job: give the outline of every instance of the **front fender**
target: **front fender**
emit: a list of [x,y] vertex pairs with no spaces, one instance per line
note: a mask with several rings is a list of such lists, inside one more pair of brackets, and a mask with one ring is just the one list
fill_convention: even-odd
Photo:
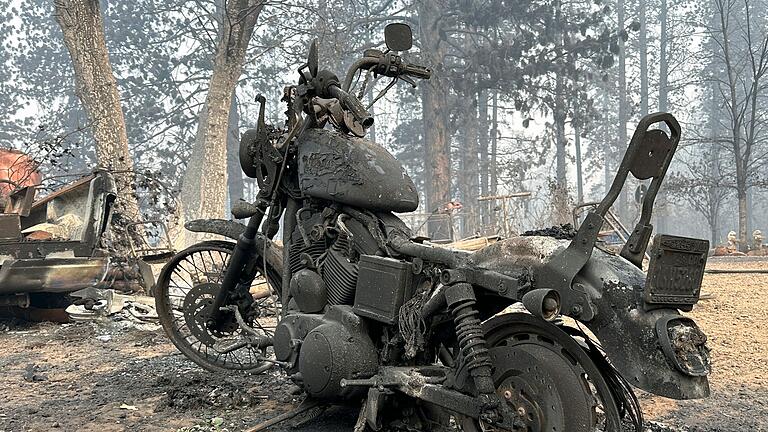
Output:
[[[693,399],[709,396],[708,374],[709,370],[709,358],[704,335],[692,320],[683,316],[675,309],[664,308],[646,311],[642,300],[646,274],[624,259],[596,249],[591,259],[574,280],[574,284],[581,284],[592,296],[597,309],[596,318],[584,324],[598,337],[602,348],[621,375],[633,385],[648,392],[673,399]],[[671,339],[668,334],[675,334],[679,330],[687,331],[696,337]]]
[[[217,234],[231,239],[238,240],[239,236],[245,231],[245,225],[239,222],[221,219],[197,219],[188,222],[184,225],[186,229],[193,232]],[[256,244],[262,246],[257,248],[256,252],[258,256],[263,256],[271,270],[278,275],[282,274],[283,270],[282,246],[278,245],[271,240],[265,237],[261,233],[257,233]],[[263,246],[266,241],[266,252]]]

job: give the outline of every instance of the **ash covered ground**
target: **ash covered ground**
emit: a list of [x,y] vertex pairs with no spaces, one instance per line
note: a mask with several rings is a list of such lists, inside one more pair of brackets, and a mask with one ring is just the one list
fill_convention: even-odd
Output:
[[[201,370],[178,353],[159,329],[137,329],[119,322],[62,324],[5,322],[0,335],[0,431],[180,431],[242,431],[297,405],[301,398],[279,372],[253,376],[239,374],[219,375]],[[647,430],[657,432],[687,431],[691,432],[768,431],[768,337],[764,329],[763,294],[768,285],[768,274],[707,274],[702,289],[711,298],[702,301],[691,314],[708,334],[713,357],[712,396],[706,400],[677,402],[640,393],[648,425]],[[352,430],[356,415],[355,410],[335,408],[299,429],[303,431],[327,431]],[[768,268],[767,262],[710,262],[709,268]],[[271,430],[298,430],[285,425]]]

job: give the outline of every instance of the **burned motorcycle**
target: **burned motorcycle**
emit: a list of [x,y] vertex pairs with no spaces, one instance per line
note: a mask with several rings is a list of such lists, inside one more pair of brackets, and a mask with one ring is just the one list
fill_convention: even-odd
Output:
[[[642,416],[631,387],[678,400],[708,396],[709,357],[703,332],[679,310],[689,311],[698,300],[708,244],[703,240],[656,234],[651,248],[647,274],[641,270],[652,232],[650,221],[654,200],[680,139],[680,126],[671,114],[657,113],[641,119],[606,198],[587,216],[571,241],[536,235],[509,238],[472,253],[438,247],[416,238],[395,213],[414,211],[419,204],[415,186],[395,158],[380,146],[362,138],[375,120],[349,88],[357,73],[392,78],[387,90],[399,80],[429,79],[430,69],[406,63],[399,53],[412,47],[410,28],[399,23],[386,28],[387,51],[370,50],[350,68],[342,82],[331,71],[319,69],[317,45],[313,44],[297,85],[285,87],[288,120],[282,129],[266,125],[262,97],[257,128],[244,133],[240,150],[242,170],[261,187],[256,203],[241,202],[232,210],[236,218],[250,218],[247,225],[221,220],[192,221],[188,229],[219,233],[237,242],[206,242],[183,251],[164,268],[157,287],[157,308],[167,332],[178,348],[197,363],[211,370],[240,369],[261,371],[278,364],[307,394],[308,401],[348,404],[364,399],[359,425],[376,431],[388,426],[427,430],[458,427],[464,430],[567,431],[620,430],[625,415],[639,430]],[[629,174],[650,182],[639,222],[619,254],[601,247],[596,240],[606,212],[618,196]],[[270,286],[279,300],[268,304],[270,291],[254,287]],[[272,241],[282,227],[282,249]],[[660,122],[670,132],[648,128]]]

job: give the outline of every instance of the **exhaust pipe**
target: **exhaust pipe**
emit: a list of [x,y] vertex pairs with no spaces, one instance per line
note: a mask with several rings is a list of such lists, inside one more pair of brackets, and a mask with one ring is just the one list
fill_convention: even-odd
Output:
[[553,321],[560,313],[561,307],[560,296],[557,291],[550,289],[535,289],[523,295],[522,302],[525,308],[532,314],[547,321]]

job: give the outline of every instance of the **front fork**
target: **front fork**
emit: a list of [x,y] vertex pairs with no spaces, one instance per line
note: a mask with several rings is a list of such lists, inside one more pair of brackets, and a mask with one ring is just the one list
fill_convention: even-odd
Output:
[[256,245],[256,237],[269,205],[266,201],[261,200],[254,205],[255,213],[251,216],[247,225],[244,231],[239,237],[232,253],[223,278],[220,289],[215,298],[210,315],[206,323],[209,328],[215,328],[221,315],[221,309],[225,306],[230,295],[233,292],[242,284],[250,284],[252,277],[249,272],[245,271],[246,267],[251,261],[253,257]]

